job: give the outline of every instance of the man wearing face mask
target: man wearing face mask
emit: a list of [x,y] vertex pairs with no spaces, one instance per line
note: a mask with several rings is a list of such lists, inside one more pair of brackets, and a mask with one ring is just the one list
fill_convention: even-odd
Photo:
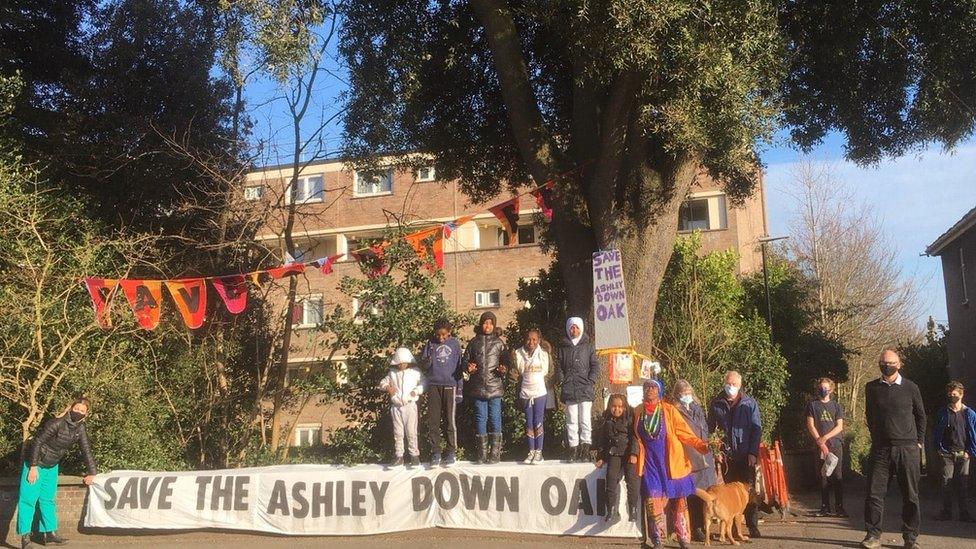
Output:
[[[754,487],[762,430],[758,404],[753,398],[741,391],[742,383],[742,376],[737,371],[730,371],[725,374],[723,391],[712,400],[709,407],[708,420],[709,433],[720,429],[724,432],[723,449],[725,455],[719,454],[718,459],[727,463],[727,471],[724,478],[725,482],[742,482],[750,487],[752,492]],[[758,509],[754,503],[749,503],[745,511],[745,517],[750,537],[761,537],[758,527]]]
[[[817,382],[818,398],[811,401],[808,406],[806,423],[807,429],[819,450],[817,466],[821,482],[821,492],[822,506],[817,516],[832,516],[830,501],[830,494],[833,490],[837,517],[848,517],[843,505],[843,486],[842,482],[843,462],[843,440],[844,418],[843,409],[840,403],[831,398],[834,388],[834,381],[825,377]],[[834,462],[832,468],[828,459],[832,454]]]
[[865,385],[866,419],[872,442],[867,471],[867,495],[865,503],[865,519],[867,535],[860,545],[867,549],[881,547],[882,522],[884,514],[884,502],[891,476],[896,478],[902,498],[902,531],[905,549],[917,549],[920,519],[919,497],[918,488],[920,479],[921,455],[925,432],[926,419],[921,394],[916,384],[900,375],[901,362],[898,353],[890,348],[882,352],[879,360],[880,378]]
[[934,433],[934,442],[943,461],[942,491],[944,500],[942,511],[935,520],[953,520],[951,511],[953,496],[957,501],[960,522],[974,522],[974,518],[968,512],[966,500],[968,485],[969,472],[976,454],[976,412],[962,403],[964,392],[964,385],[957,381],[951,381],[946,388],[948,405],[938,410]]

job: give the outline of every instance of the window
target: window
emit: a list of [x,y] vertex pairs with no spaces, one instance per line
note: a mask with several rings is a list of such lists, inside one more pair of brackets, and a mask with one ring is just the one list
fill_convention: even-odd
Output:
[[363,322],[366,316],[377,316],[381,313],[380,308],[377,304],[372,302],[365,296],[359,296],[352,299],[352,313],[355,323],[360,324]]
[[535,229],[534,225],[523,225],[519,226],[517,232],[518,244],[531,244],[535,243]]
[[307,296],[297,301],[292,312],[292,322],[294,327],[314,327],[318,326],[322,323],[324,315],[323,306],[323,300],[321,296]]
[[435,181],[436,178],[435,174],[435,170],[433,166],[424,166],[426,167],[419,168],[416,172],[415,178],[417,182],[428,182]]
[[480,308],[500,307],[500,291],[496,289],[497,290],[479,290],[475,291],[475,307]]
[[719,194],[711,194],[713,195],[696,197],[686,200],[681,206],[679,212],[679,220],[678,231],[687,232],[697,230],[721,230],[727,228],[727,216],[725,195]]
[[316,202],[322,201],[324,193],[322,178],[319,174],[315,176],[299,177],[289,196],[289,200],[299,203]]
[[290,385],[297,382],[310,380],[318,376],[324,376],[335,381],[340,384],[348,383],[347,377],[348,369],[345,359],[334,359],[330,361],[320,360],[312,360],[293,362],[289,363],[286,372],[286,384]]
[[298,424],[295,429],[295,437],[292,445],[298,447],[305,446],[316,446],[321,444],[322,429],[320,424]]
[[354,171],[354,196],[358,197],[379,195],[392,194],[392,188],[393,172],[391,167],[383,170],[368,172]]
[[707,199],[686,200],[680,207],[679,220],[679,231],[709,230],[708,201]]
[[248,186],[244,187],[244,199],[248,201],[255,201],[259,200],[263,197],[264,193],[264,187],[261,185],[257,185],[255,186]]

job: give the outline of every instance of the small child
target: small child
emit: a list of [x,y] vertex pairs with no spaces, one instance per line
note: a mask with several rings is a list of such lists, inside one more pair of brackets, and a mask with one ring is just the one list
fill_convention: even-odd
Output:
[[610,396],[603,417],[603,423],[599,430],[595,441],[598,451],[598,458],[594,465],[598,468],[607,465],[605,490],[607,507],[605,518],[608,523],[615,523],[619,521],[620,479],[625,476],[627,488],[628,517],[631,522],[638,520],[640,508],[640,487],[635,465],[631,463],[631,457],[637,454],[633,433],[631,414],[624,395],[616,393]]
[[519,392],[519,403],[525,413],[526,433],[529,451],[524,464],[543,464],[544,425],[547,394],[546,380],[552,370],[550,355],[538,329],[530,329],[526,335],[525,344],[515,351],[516,368],[513,372],[513,377],[521,377]]
[[408,349],[400,347],[396,350],[390,361],[391,370],[381,381],[379,387],[390,395],[396,459],[390,466],[395,467],[404,465],[404,437],[409,451],[410,458],[409,467],[420,466],[420,454],[418,446],[418,400],[424,389],[423,377],[420,371],[413,367],[414,357]]
[[[459,343],[451,334],[452,324],[446,319],[439,319],[434,326],[434,334],[424,347],[421,360],[426,382],[428,425],[427,437],[432,451],[430,466],[435,467],[442,464],[448,467],[454,465],[456,460],[457,440],[455,413],[457,405],[461,402],[463,385],[461,362],[462,355]],[[447,441],[446,452],[442,463],[441,456],[441,443],[442,431]],[[446,419],[446,428],[442,429],[442,418]]]

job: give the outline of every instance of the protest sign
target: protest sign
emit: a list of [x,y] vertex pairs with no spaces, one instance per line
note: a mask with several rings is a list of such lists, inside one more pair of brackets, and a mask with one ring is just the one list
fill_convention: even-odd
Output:
[[619,250],[593,252],[593,293],[595,345],[597,349],[623,348],[630,347],[631,341],[621,256]]

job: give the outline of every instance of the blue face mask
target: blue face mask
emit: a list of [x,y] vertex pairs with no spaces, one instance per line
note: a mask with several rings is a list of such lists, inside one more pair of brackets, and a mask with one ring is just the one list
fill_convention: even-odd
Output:
[[737,394],[739,390],[739,388],[735,386],[730,384],[726,384],[724,388],[725,388],[725,391],[728,395],[729,396],[734,398]]
[[680,402],[684,404],[689,405],[693,402],[693,395],[689,394],[684,394],[679,397]]
[[827,396],[830,394],[830,390],[822,387],[819,390],[819,394],[822,398]]

